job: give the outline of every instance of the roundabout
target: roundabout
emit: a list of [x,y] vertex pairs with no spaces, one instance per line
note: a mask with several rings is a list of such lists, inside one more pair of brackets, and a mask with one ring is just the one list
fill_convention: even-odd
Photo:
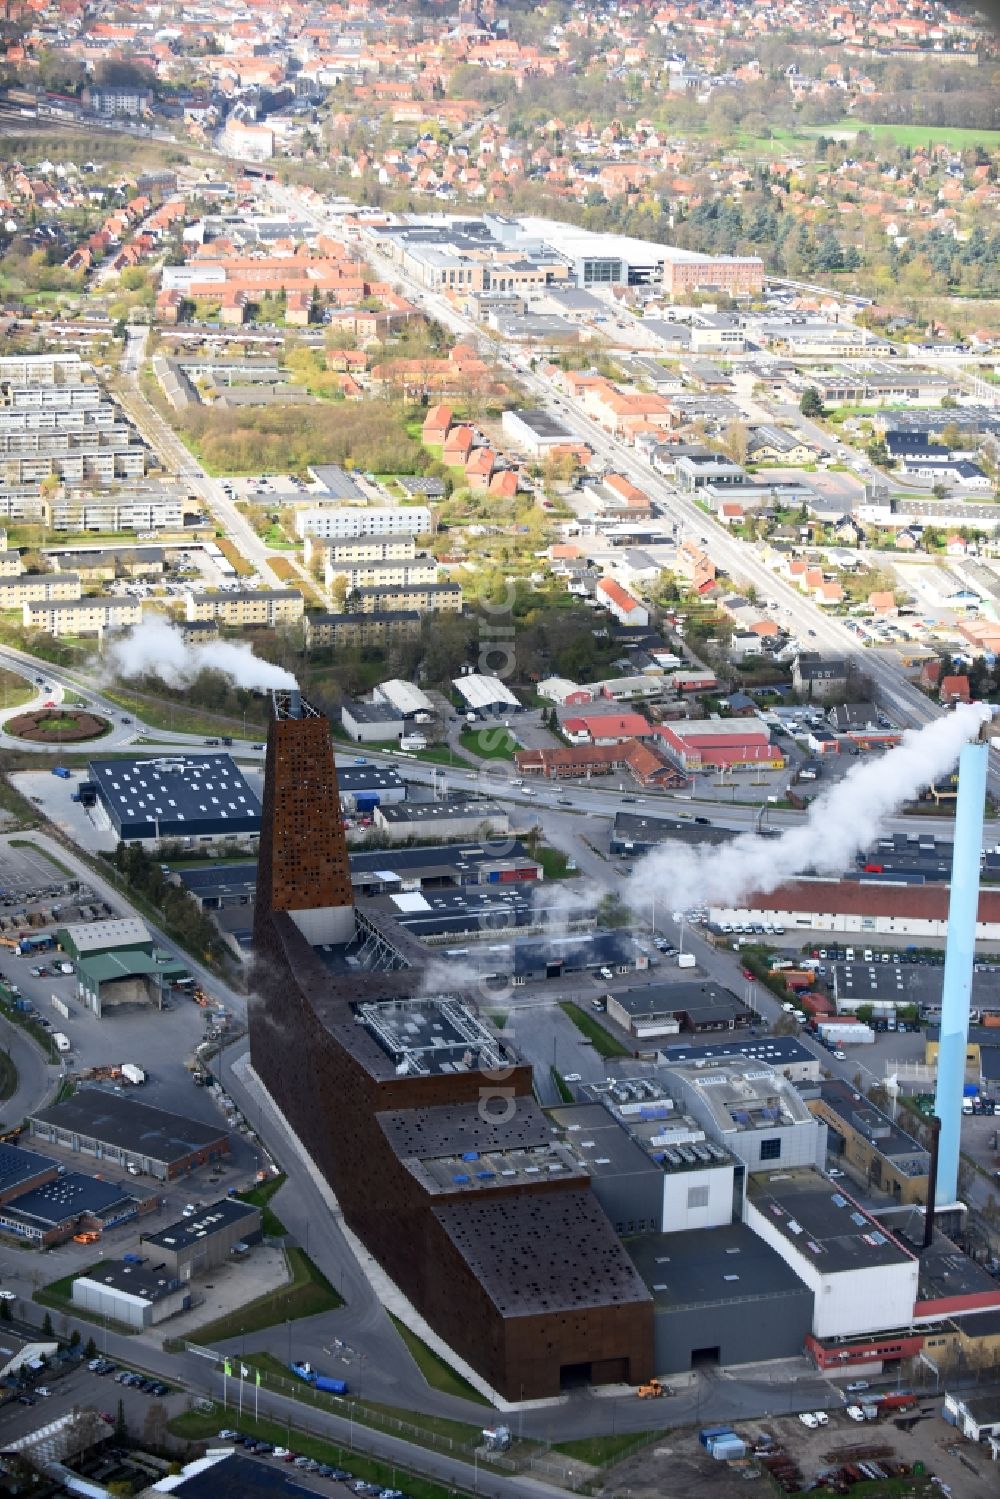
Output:
[[80,743],[103,737],[113,727],[108,719],[91,711],[56,708],[32,710],[18,714],[4,722],[4,731],[11,736],[34,743],[55,745]]

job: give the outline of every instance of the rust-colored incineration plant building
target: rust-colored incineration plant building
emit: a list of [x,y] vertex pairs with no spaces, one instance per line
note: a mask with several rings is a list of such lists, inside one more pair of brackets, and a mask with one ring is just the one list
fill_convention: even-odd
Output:
[[277,694],[268,741],[254,936],[258,1003],[251,1008],[250,1039],[253,1066],[335,1193],[349,1225],[436,1332],[504,1397],[513,1400],[551,1396],[571,1381],[634,1382],[651,1376],[653,1359],[652,1300],[578,1164],[533,1100],[531,1069],[479,1018],[474,1004],[460,993],[423,993],[419,951],[399,932],[379,928],[354,908],[328,721],[292,692]]

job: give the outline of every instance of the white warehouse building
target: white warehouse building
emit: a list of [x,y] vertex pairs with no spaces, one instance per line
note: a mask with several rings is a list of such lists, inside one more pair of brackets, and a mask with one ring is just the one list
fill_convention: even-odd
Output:
[[468,673],[453,680],[453,686],[465,702],[468,711],[482,717],[499,715],[521,711],[521,703],[499,678],[490,674]]
[[889,1328],[910,1327],[918,1294],[919,1260],[844,1191],[813,1169],[782,1170],[752,1176],[748,1182],[745,1215],[748,1226],[782,1257],[799,1278],[814,1292],[813,1334],[818,1338],[862,1336]]

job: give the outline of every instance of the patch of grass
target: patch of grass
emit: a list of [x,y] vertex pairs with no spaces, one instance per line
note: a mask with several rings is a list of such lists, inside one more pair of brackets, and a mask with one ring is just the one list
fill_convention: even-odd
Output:
[[232,541],[225,537],[217,536],[215,542],[222,554],[233,567],[238,576],[244,577],[252,575],[255,570],[252,564],[245,558]]
[[556,1088],[558,1095],[563,1103],[572,1104],[575,1100],[571,1090],[566,1083],[560,1072],[552,1065],[549,1069],[551,1078]]
[[390,1318],[425,1380],[431,1387],[441,1392],[474,1402],[488,1407],[490,1402],[398,1319],[390,1313]]
[[564,879],[577,877],[579,871],[568,869],[568,857],[563,851],[544,844],[537,844],[532,851],[532,857],[538,860],[542,867],[545,879]]
[[10,1099],[16,1090],[18,1076],[16,1068],[8,1052],[0,1050],[0,1101]]
[[303,1380],[297,1378],[279,1358],[269,1353],[247,1355],[245,1362],[283,1381],[282,1393],[313,1406],[326,1407],[343,1415],[345,1398],[353,1409],[355,1421],[381,1428],[394,1421],[406,1423],[429,1438],[427,1446],[444,1445],[451,1450],[453,1444],[472,1450],[481,1441],[481,1428],[475,1425],[359,1398],[349,1383],[349,1392],[346,1397],[315,1390]]
[[559,1007],[573,1022],[579,1031],[592,1042],[597,1053],[605,1058],[621,1057],[631,1055],[630,1051],[593,1018],[573,1002],[562,1002]]
[[648,1441],[654,1440],[658,1434],[651,1432],[643,1433],[626,1432],[609,1435],[581,1438],[553,1445],[552,1450],[579,1461],[597,1467],[605,1466],[617,1460],[619,1456]]
[[0,1008],[7,1019],[27,1032],[38,1045],[51,1065],[57,1065],[59,1059],[54,1046],[51,1033],[41,1026],[35,1018],[23,1011],[15,1008],[13,995],[7,985],[0,983]]
[[506,728],[483,726],[475,729],[463,729],[460,736],[461,748],[481,759],[513,761],[514,752],[521,747]]
[[279,1323],[309,1317],[338,1308],[343,1305],[343,1299],[309,1257],[301,1249],[289,1248],[284,1251],[291,1276],[290,1283],[265,1294],[236,1311],[225,1315],[192,1331],[188,1336],[190,1341],[206,1344],[222,1342],[241,1335],[263,1331]]
[[[121,687],[102,689],[105,696],[116,703],[130,715],[136,715],[148,728],[214,736],[238,733],[242,738],[243,720],[192,709],[165,699],[155,699],[146,694],[138,694]],[[255,730],[260,725],[253,725],[248,721],[248,732],[251,725]]]
[[251,1189],[237,1194],[239,1199],[262,1209],[262,1228],[265,1236],[280,1237],[286,1233],[285,1225],[270,1207],[270,1201],[287,1179],[284,1173],[271,1178]]
[[36,844],[31,839],[17,839],[11,838],[10,847],[29,849],[49,863],[68,879],[76,878],[75,873],[53,855],[45,848]]
[[0,668],[0,699],[5,709],[16,707],[31,700],[36,694],[36,687],[26,680],[21,674],[6,668]]
[[[360,1455],[336,1444],[311,1435],[293,1426],[295,1451],[331,1466],[344,1466],[356,1477],[384,1486],[395,1485],[401,1472],[407,1471],[400,1465],[383,1462]],[[193,1441],[212,1440],[233,1416],[231,1411],[218,1406],[211,1413],[203,1413],[192,1410],[173,1418],[167,1425],[173,1435]],[[277,1445],[288,1444],[289,1428],[288,1423],[264,1419],[256,1421],[244,1413],[239,1422],[241,1431]],[[406,1473],[406,1489],[413,1499],[454,1499],[457,1490]]]

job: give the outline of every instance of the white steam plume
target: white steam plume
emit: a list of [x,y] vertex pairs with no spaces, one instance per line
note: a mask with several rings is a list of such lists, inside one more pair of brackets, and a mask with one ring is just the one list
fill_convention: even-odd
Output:
[[177,688],[189,685],[205,670],[215,670],[227,676],[235,686],[249,689],[296,688],[296,678],[287,670],[257,658],[248,644],[225,642],[186,644],[179,628],[164,619],[150,619],[142,623],[129,635],[116,640],[107,653],[106,659],[112,672],[125,678],[149,675],[158,677],[169,686]]
[[632,907],[647,910],[654,899],[683,910],[710,902],[730,904],[753,892],[767,893],[806,870],[822,874],[841,874],[856,854],[869,846],[886,817],[953,768],[965,743],[974,737],[991,712],[981,704],[960,706],[920,730],[905,731],[901,744],[883,757],[858,767],[812,802],[805,821],[773,840],[752,833],[741,834],[726,844],[689,850],[676,844],[654,850],[643,859],[629,879],[625,895]]

